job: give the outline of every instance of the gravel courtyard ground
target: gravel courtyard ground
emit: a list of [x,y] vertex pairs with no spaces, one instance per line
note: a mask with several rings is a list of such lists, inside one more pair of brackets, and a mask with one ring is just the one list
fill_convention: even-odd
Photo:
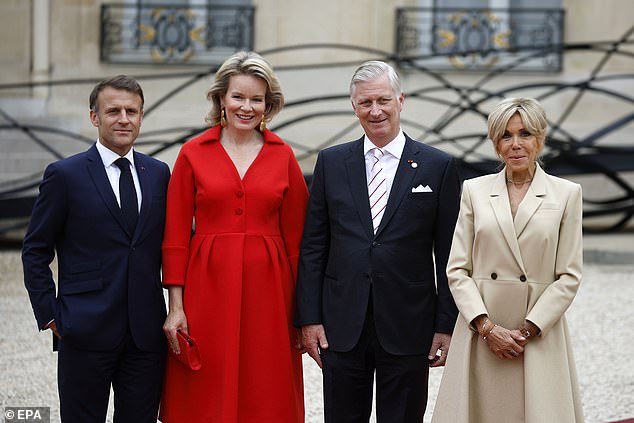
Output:
[[[577,297],[567,314],[574,344],[586,419],[587,423],[605,423],[634,417],[634,367],[632,363],[632,337],[634,330],[634,263],[616,265],[586,264],[583,283]],[[48,333],[38,333],[26,292],[23,286],[20,257],[18,251],[0,251],[0,312],[3,322],[0,331],[0,406],[4,414],[5,407],[20,406],[51,406],[51,422],[59,421],[56,385],[56,356],[51,350],[51,339]],[[321,375],[318,368],[309,357],[305,356],[304,364],[305,374],[307,423],[322,423]],[[429,423],[442,373],[442,369],[433,369],[430,378],[430,396],[425,421]]]

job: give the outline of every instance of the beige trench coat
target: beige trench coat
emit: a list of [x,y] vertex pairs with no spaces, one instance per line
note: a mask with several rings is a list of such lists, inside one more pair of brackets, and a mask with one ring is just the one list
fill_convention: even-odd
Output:
[[[469,180],[464,183],[460,210],[447,269],[450,288],[460,312],[454,331],[432,423],[552,423],[583,422],[582,409],[570,339],[564,314],[574,298],[580,284],[582,269],[582,196],[580,185],[546,174],[538,165],[533,180],[513,220],[505,179],[505,171]],[[540,336],[532,339],[519,359],[503,360],[494,355],[479,335],[469,329],[469,323],[480,314],[488,314],[494,323],[514,330],[527,318],[541,329]]]

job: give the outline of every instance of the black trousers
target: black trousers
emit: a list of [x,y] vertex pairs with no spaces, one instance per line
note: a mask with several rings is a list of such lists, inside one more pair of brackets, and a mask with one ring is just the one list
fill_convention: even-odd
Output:
[[120,346],[112,351],[89,351],[77,349],[62,339],[59,343],[58,362],[58,386],[60,401],[61,422],[104,423],[106,418],[111,385],[114,392],[114,423],[156,423],[163,381],[166,352],[142,352],[135,344],[129,333]]
[[414,355],[394,355],[385,351],[378,341],[374,323],[374,315],[370,303],[360,340],[350,352],[322,351],[325,423],[368,423],[371,414],[374,376],[376,372],[376,411],[377,423],[421,423],[427,405],[429,365],[427,351]]

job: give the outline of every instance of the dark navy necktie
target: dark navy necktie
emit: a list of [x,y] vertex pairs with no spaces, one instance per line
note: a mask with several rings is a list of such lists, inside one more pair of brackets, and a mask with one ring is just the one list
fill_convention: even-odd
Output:
[[121,209],[131,234],[133,234],[135,230],[138,218],[138,201],[130,166],[130,162],[125,158],[120,158],[115,161],[116,166],[120,167],[121,173],[119,180],[119,192]]

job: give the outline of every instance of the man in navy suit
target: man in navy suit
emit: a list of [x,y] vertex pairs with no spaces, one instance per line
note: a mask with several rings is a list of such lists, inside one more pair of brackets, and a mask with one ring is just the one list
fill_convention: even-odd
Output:
[[[58,384],[62,422],[105,422],[110,390],[114,390],[114,422],[156,422],[162,385],[166,347],[162,327],[166,314],[160,276],[162,238],[164,227],[166,191],[170,173],[166,164],[133,150],[133,145],[139,133],[143,114],[143,92],[136,79],[122,75],[99,82],[90,95],[90,118],[99,135],[97,142],[86,151],[51,164],[46,168],[24,241],[22,256],[25,282],[39,329],[51,329],[58,352]],[[50,266],[55,254],[58,268],[57,293]]]
[[429,366],[443,366],[445,361],[458,311],[449,292],[445,270],[459,205],[460,182],[454,161],[448,154],[410,139],[400,128],[400,114],[405,100],[399,78],[392,67],[382,62],[370,61],[360,66],[353,75],[350,87],[352,106],[366,134],[361,139],[322,150],[317,158],[306,219],[298,271],[296,325],[301,326],[304,348],[323,370],[325,423],[368,422],[372,407],[373,380],[376,373],[377,419],[379,423],[421,423],[426,406]]

